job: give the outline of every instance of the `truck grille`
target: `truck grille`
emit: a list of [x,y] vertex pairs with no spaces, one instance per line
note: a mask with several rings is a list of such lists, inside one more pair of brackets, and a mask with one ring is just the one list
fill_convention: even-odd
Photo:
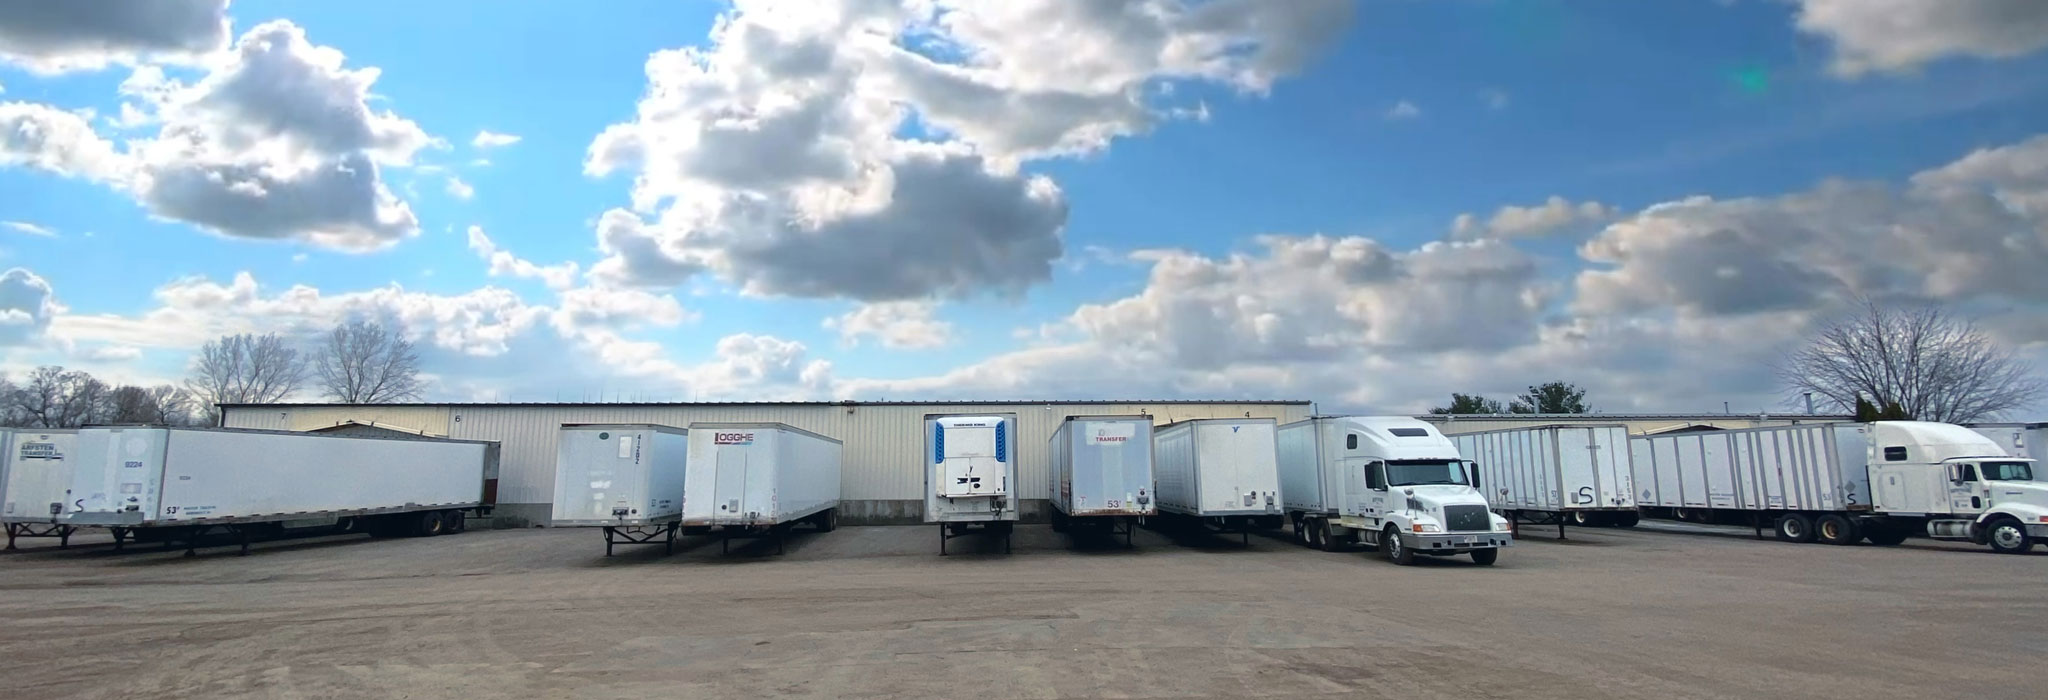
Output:
[[1488,507],[1479,505],[1450,505],[1444,507],[1445,522],[1447,531],[1457,532],[1464,531],[1491,531],[1491,525]]

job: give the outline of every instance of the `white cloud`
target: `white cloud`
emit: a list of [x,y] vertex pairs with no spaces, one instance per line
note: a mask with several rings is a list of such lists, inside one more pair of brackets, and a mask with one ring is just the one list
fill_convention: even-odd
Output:
[[1497,88],[1488,88],[1480,92],[1480,98],[1487,108],[1496,111],[1506,109],[1510,104],[1510,94],[1504,90]]
[[377,69],[346,69],[340,51],[308,43],[303,30],[288,22],[274,21],[250,29],[230,51],[210,61],[208,75],[191,85],[147,75],[131,90],[152,99],[164,125],[158,137],[138,144],[135,193],[154,215],[188,222],[221,235],[266,239],[298,239],[338,249],[360,251],[385,247],[418,231],[418,223],[409,205],[395,196],[382,180],[381,167],[408,165],[416,151],[437,144],[413,122],[367,105]]
[[139,348],[130,346],[110,345],[91,346],[74,349],[73,356],[85,361],[94,362],[116,363],[133,361],[142,357],[143,351]]
[[296,253],[290,258],[293,263],[301,263],[309,259],[309,255],[306,253]]
[[1391,121],[1410,120],[1419,118],[1422,113],[1419,107],[1410,101],[1404,99],[1399,101],[1387,110],[1383,115],[1385,119]]
[[472,138],[471,145],[476,149],[488,149],[512,145],[518,143],[522,140],[522,136],[494,132],[487,130],[481,130]]
[[858,345],[863,338],[869,337],[879,340],[884,347],[895,349],[925,349],[945,346],[952,341],[952,324],[932,318],[937,305],[928,301],[903,301],[865,304],[841,316],[826,319],[822,324],[824,328],[838,331],[842,342],[848,345]]
[[1460,214],[1454,219],[1451,229],[1452,238],[1458,240],[1471,240],[1483,238],[1532,238],[1545,236],[1568,229],[1578,224],[1596,223],[1613,219],[1618,213],[1616,209],[1595,201],[1573,203],[1559,196],[1552,195],[1542,204],[1528,207],[1504,206],[1483,222],[1474,214]]
[[[1282,3],[1218,0],[1195,7],[1158,3],[1129,9],[1045,0],[1016,3],[914,3],[908,8],[863,1],[817,2],[742,0],[719,21],[708,47],[657,52],[647,62],[649,86],[633,121],[610,126],[592,142],[584,168],[590,175],[634,171],[633,207],[654,220],[627,221],[630,213],[608,214],[598,229],[599,244],[610,256],[593,269],[618,284],[668,285],[707,269],[753,294],[845,297],[870,301],[1015,292],[1049,277],[1065,220],[1065,200],[1051,180],[1014,172],[1023,159],[1093,151],[1176,114],[1198,119],[1205,109],[1153,104],[1147,86],[1170,79],[1221,84],[1249,93],[1261,92],[1334,38],[1353,12],[1347,0]],[[944,142],[916,142],[901,137],[911,120]],[[1044,26],[1064,27],[1058,42],[1036,38]]]
[[31,270],[17,267],[0,274],[0,347],[27,345],[39,339],[62,308],[57,302],[51,285]]
[[227,0],[78,0],[40,1],[0,2],[0,60],[10,61],[42,73],[101,68],[113,63],[132,63],[145,58],[186,60],[222,47],[228,39]]
[[0,221],[0,227],[4,227],[23,234],[42,237],[54,237],[57,233],[49,228],[29,222],[13,221]]
[[1801,0],[1796,25],[1803,31],[1829,38],[1837,51],[1831,68],[1838,74],[1852,77],[1872,72],[1897,72],[1950,56],[1970,56],[1989,59],[2017,57],[2048,47],[2048,3],[2031,0]]
[[40,104],[17,102],[0,102],[0,166],[17,166],[33,168],[64,176],[117,183],[125,179],[130,168],[129,159],[93,130],[88,119],[71,112]]
[[517,257],[508,251],[502,250],[488,236],[480,226],[471,225],[467,230],[468,247],[488,262],[490,276],[506,276],[525,279],[538,279],[552,289],[561,290],[572,286],[580,267],[574,262],[543,266]]
[[461,200],[467,201],[474,196],[475,192],[473,187],[454,175],[447,175],[445,189],[449,195]]

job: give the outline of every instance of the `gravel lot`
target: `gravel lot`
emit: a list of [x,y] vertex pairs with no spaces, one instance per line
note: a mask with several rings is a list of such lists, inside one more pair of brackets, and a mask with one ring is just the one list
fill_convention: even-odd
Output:
[[1140,531],[1136,547],[1078,546],[1042,527],[1020,527],[1014,554],[938,555],[935,527],[873,527],[795,536],[783,557],[762,541],[721,556],[715,539],[685,538],[671,557],[657,547],[625,549],[607,560],[596,530],[479,531],[431,539],[312,538],[260,544],[248,558],[221,547],[189,559],[176,552],[116,552],[101,544],[0,554],[0,698],[626,698],[797,697],[932,698],[1376,697],[1425,698],[2037,697],[2048,674],[2048,605],[2041,594],[2048,554],[2014,557],[1968,546],[1915,542],[1896,548],[1795,545],[1749,540],[1745,531],[1649,523],[1637,530],[1572,530],[1564,543],[1533,529],[1492,568],[1460,558],[1400,569],[1369,553],[1322,553],[1293,546],[1284,535],[1251,540]]

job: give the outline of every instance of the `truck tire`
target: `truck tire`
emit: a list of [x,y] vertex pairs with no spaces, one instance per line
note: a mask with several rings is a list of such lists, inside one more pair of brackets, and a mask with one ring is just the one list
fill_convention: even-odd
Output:
[[1815,539],[1813,521],[1805,515],[1796,513],[1788,513],[1777,520],[1774,527],[1778,540],[1796,543],[1812,543]]
[[1482,566],[1490,566],[1496,563],[1499,555],[1499,548],[1488,548],[1486,549],[1476,549],[1471,551],[1472,558],[1475,563]]
[[1865,538],[1872,544],[1878,546],[1895,546],[1901,544],[1909,537],[1910,533],[1908,529],[1892,523],[1879,523],[1867,526],[1863,528]]
[[443,513],[444,531],[449,534],[458,533],[466,531],[466,512],[459,510],[450,510]]
[[1387,559],[1397,565],[1409,566],[1414,563],[1415,553],[1401,542],[1398,529],[1390,525],[1382,532],[1380,547]]
[[1321,518],[1309,518],[1304,521],[1307,540],[1306,544],[1312,549],[1324,549],[1324,524]]
[[1324,522],[1317,530],[1318,548],[1326,552],[1339,552],[1344,550],[1344,540],[1336,534],[1328,523]]
[[445,524],[442,515],[439,511],[426,511],[417,515],[413,525],[412,532],[415,536],[428,537],[439,535],[444,532]]
[[838,513],[837,508],[831,508],[823,512],[817,520],[817,524],[819,532],[831,532],[837,529],[838,523]]
[[1640,523],[1641,517],[1639,513],[1635,512],[1626,512],[1618,514],[1614,523],[1615,527],[1627,528],[1631,528],[1636,526]]
[[1843,546],[1855,544],[1863,537],[1855,522],[1841,515],[1831,513],[1819,517],[1815,523],[1815,533],[1819,541],[1826,544]]
[[2007,554],[2024,554],[2031,550],[2034,545],[2033,539],[2028,535],[2025,525],[2018,520],[2010,517],[2004,517],[1993,521],[1986,527],[1986,541],[1994,551]]

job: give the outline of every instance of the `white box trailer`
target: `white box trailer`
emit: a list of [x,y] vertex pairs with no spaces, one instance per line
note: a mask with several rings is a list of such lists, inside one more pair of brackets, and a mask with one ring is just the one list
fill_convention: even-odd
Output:
[[1219,418],[1187,420],[1158,427],[1154,433],[1158,510],[1163,514],[1189,519],[1219,530],[1237,530],[1247,540],[1251,529],[1277,529],[1284,523],[1280,493],[1276,420],[1269,418]]
[[602,527],[608,557],[619,544],[662,544],[671,554],[682,511],[685,476],[690,447],[686,429],[646,424],[563,424],[557,434],[556,480],[550,525],[554,527]]
[[1449,435],[1461,456],[1477,464],[1477,485],[1494,510],[1509,518],[1535,522],[1569,521],[1572,525],[1633,526],[1638,522],[1628,429],[1623,424],[1538,426]]
[[173,427],[99,427],[78,431],[69,524],[112,528],[118,548],[129,534],[139,541],[185,542],[190,555],[198,539],[217,527],[240,537],[244,554],[252,537],[301,528],[333,528],[382,536],[428,536],[463,530],[469,512],[488,513],[495,488],[498,452],[497,443],[420,437],[343,436],[285,431]]
[[2031,423],[1976,423],[1966,425],[1972,430],[1990,439],[2011,456],[2029,458],[2038,461],[2048,457],[2048,423],[2035,422]]
[[1500,549],[1513,544],[1508,521],[1492,512],[1473,484],[1474,468],[1434,426],[1410,417],[1321,416],[1281,426],[1277,432],[1282,499],[1299,543],[1328,551],[1339,551],[1354,543],[1376,547],[1396,564],[1411,565],[1417,555],[1440,556],[1470,554],[1476,564],[1489,565],[1496,562]]
[[1935,539],[1972,541],[2006,553],[2023,553],[2048,535],[2048,485],[2035,480],[2033,460],[2009,455],[1994,440],[1963,426],[1930,422],[1882,421],[1864,424],[1835,423],[1635,437],[1631,440],[1641,504],[1647,512],[1700,521],[1745,520],[1759,529],[1770,524],[1780,540],[1848,545],[1863,539],[1879,545],[1896,545],[1916,532]]
[[0,451],[6,455],[0,462],[0,521],[7,535],[6,550],[16,550],[16,539],[50,537],[59,539],[59,548],[68,548],[68,540],[77,528],[65,521],[72,478],[72,459],[76,443],[76,430],[23,428],[12,430],[0,430]]
[[1082,528],[1124,535],[1126,547],[1131,546],[1137,518],[1156,514],[1153,446],[1152,441],[1153,419],[1147,415],[1127,416],[1070,416],[1061,422],[1048,442],[1048,485],[1051,526],[1056,533]]
[[1002,537],[1004,551],[1009,552],[1011,535],[1018,517],[1018,458],[1014,444],[1019,423],[1016,413],[983,414],[927,414],[923,421],[925,440],[924,460],[925,492],[924,521],[941,526],[941,555],[947,554],[947,540],[977,531]]
[[690,461],[695,467],[685,476],[681,523],[688,533],[718,531],[724,549],[732,536],[773,535],[781,553],[785,534],[792,524],[805,521],[826,532],[836,529],[842,474],[842,441],[783,424],[767,422],[699,422],[690,424]]

